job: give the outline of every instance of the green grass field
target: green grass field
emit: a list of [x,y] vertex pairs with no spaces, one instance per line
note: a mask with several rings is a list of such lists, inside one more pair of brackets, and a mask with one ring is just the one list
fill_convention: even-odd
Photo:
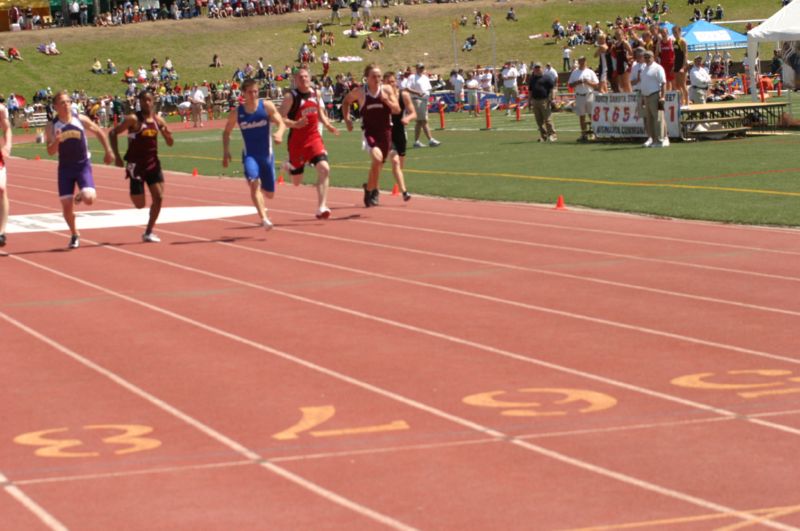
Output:
[[[562,194],[569,205],[654,215],[753,224],[800,226],[800,170],[795,161],[800,135],[755,136],[744,139],[687,143],[674,142],[668,150],[642,149],[638,143],[577,144],[577,118],[569,112],[554,115],[560,142],[553,144],[537,144],[532,116],[524,115],[522,121],[495,115],[492,131],[482,131],[483,118],[448,115],[446,130],[434,133],[443,143],[439,148],[408,149],[406,179],[411,193],[476,199],[552,203]],[[223,172],[221,165],[221,133],[218,129],[177,133],[174,148],[161,147],[161,157],[165,168],[190,173],[196,167],[201,175],[241,178],[238,162]],[[334,186],[359,188],[367,178],[367,156],[360,148],[360,134],[343,131],[340,136],[326,135]],[[14,154],[25,157],[46,156],[43,144],[16,145]],[[382,188],[388,192],[394,183],[387,167],[382,178]],[[236,154],[242,145],[236,132],[231,150]],[[277,159],[285,157],[285,145],[277,148]]]

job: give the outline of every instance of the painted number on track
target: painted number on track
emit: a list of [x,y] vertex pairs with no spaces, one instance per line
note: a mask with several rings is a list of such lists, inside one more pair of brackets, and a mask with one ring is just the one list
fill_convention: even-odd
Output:
[[[69,458],[84,458],[101,456],[100,452],[81,450],[86,444],[84,439],[59,436],[70,430],[69,428],[56,428],[22,434],[14,438],[16,444],[38,447],[33,454],[42,457]],[[87,431],[103,430],[116,432],[101,439],[104,444],[114,447],[123,445],[123,448],[115,448],[114,454],[122,455],[155,449],[162,444],[159,440],[143,436],[152,432],[153,428],[142,425],[116,424],[106,424],[102,425],[85,425],[80,430]]]
[[307,432],[313,437],[325,437],[354,435],[389,431],[406,430],[410,427],[405,421],[397,420],[385,424],[326,430],[315,430],[315,428],[330,420],[336,413],[335,407],[331,405],[320,406],[300,407],[301,417],[296,424],[287,429],[273,435],[273,439],[284,440],[298,439],[301,433]]
[[[502,399],[503,395],[507,395],[508,391],[489,391],[468,396],[463,399],[464,403],[474,406],[502,409],[500,415],[519,417],[552,416],[562,416],[576,411],[580,413],[593,413],[614,407],[618,400],[602,393],[587,390],[562,388],[523,388],[517,390],[516,393],[521,393],[546,396],[548,400],[515,401]],[[553,405],[559,406],[554,410]],[[563,406],[569,406],[566,410]]]
[[[671,384],[682,387],[721,391],[734,391],[743,398],[755,398],[764,396],[800,393],[800,377],[794,376],[792,371],[779,369],[755,369],[751,370],[734,370],[728,371],[722,375],[710,372],[687,375],[678,377],[671,380]],[[717,381],[711,381],[713,377]]]

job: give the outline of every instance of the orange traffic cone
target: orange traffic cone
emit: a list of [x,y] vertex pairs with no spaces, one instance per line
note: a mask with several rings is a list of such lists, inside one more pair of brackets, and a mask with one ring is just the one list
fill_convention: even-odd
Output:
[[35,158],[36,161],[42,160],[41,159],[40,155],[36,155]]
[[284,178],[282,174],[279,174],[277,183],[280,184],[284,184]]
[[556,209],[561,210],[565,210],[568,208],[566,208],[564,200],[563,195],[559,195],[557,201],[555,208]]
[[198,175],[198,172],[197,168],[193,168],[192,176],[195,177],[199,176]]
[[391,196],[396,196],[400,195],[400,193],[398,185],[395,182],[392,192]]

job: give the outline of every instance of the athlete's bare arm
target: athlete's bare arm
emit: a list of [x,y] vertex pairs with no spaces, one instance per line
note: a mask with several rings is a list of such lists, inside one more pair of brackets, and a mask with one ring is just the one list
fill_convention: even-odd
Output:
[[348,132],[350,132],[353,130],[353,126],[352,121],[350,117],[350,109],[351,105],[361,97],[361,87],[356,87],[356,88],[347,93],[343,101],[342,106],[343,119],[346,125]]
[[288,92],[284,97],[280,109],[280,114],[282,117],[286,127],[293,129],[299,129],[307,125],[307,119],[304,115],[300,120],[293,120],[289,118],[288,114],[292,107],[294,100],[292,93]]
[[48,155],[54,155],[58,153],[59,146],[61,141],[61,135],[60,131],[56,131],[53,123],[49,122],[45,129],[45,138],[47,149]]
[[405,109],[403,117],[402,116],[401,121],[404,126],[408,125],[411,121],[416,119],[417,116],[416,111],[410,96],[407,92],[404,91],[400,93],[400,97],[402,97]]
[[264,107],[271,121],[276,124],[277,128],[273,133],[273,142],[280,145],[284,133],[286,129],[286,125],[281,115],[275,106],[271,101],[264,101]]
[[9,157],[11,153],[12,143],[12,128],[11,128],[7,108],[0,103],[0,152],[2,152],[3,158]]
[[170,147],[174,145],[174,139],[172,134],[165,120],[160,116],[156,115],[155,118],[157,127],[160,131],[164,137],[166,145]]
[[123,168],[124,164],[122,157],[120,155],[118,147],[118,135],[126,133],[134,129],[137,124],[138,120],[137,116],[134,114],[128,114],[123,121],[114,128],[109,131],[109,140],[115,159],[115,165]]
[[222,135],[223,145],[223,157],[222,164],[224,168],[227,168],[231,158],[229,147],[231,134],[237,122],[237,116],[238,112],[236,108],[233,108],[229,113],[225,128]]
[[320,120],[325,128],[330,132],[336,136],[340,135],[339,131],[330,121],[320,94],[319,91],[316,91],[316,95],[318,103],[318,115]]
[[381,85],[381,95],[383,102],[389,107],[391,114],[397,114],[401,112],[401,109],[394,90],[391,86],[387,85]]

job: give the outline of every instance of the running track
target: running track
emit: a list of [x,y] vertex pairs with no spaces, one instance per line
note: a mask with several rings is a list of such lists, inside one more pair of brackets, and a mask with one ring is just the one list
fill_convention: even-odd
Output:
[[[408,204],[384,193],[380,209],[363,209],[360,191],[332,189],[333,219],[317,222],[313,188],[284,185],[269,205],[276,230],[265,234],[255,217],[157,225],[162,244],[141,244],[141,227],[83,230],[81,250],[65,251],[66,233],[12,234],[0,260],[0,330],[2,361],[0,468],[2,529],[226,529],[795,529],[800,528],[800,372],[797,331],[800,320],[800,248],[797,231],[707,224],[538,206],[415,198]],[[12,160],[9,173],[12,214],[57,212],[53,162]],[[168,174],[165,206],[248,205],[250,199],[242,181]],[[96,167],[100,209],[130,208],[126,186],[117,169]]]

